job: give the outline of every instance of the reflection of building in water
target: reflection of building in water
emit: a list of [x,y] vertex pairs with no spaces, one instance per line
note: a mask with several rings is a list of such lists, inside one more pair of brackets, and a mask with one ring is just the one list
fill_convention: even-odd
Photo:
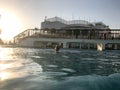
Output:
[[41,24],[41,29],[36,29],[38,28],[32,29],[28,29],[26,30],[14,37],[14,42],[19,45],[21,46],[30,47],[36,47],[47,48],[51,48],[55,47],[56,44],[61,44],[62,46],[62,48],[71,48],[88,49],[96,49],[100,50],[107,49],[109,43],[114,45],[113,46],[111,49],[119,49],[120,41],[119,43],[120,37],[120,29],[110,29],[109,26],[108,26],[101,22],[96,22],[92,23],[84,20],[73,20],[69,21],[62,19],[58,17],[54,17],[54,18],[45,19]]

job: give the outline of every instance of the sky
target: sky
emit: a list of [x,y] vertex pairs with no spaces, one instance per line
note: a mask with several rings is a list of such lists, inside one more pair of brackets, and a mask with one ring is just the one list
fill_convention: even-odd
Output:
[[[109,25],[110,28],[115,28],[113,29],[120,28],[120,9],[119,11],[120,5],[120,0],[0,0],[0,10],[1,20],[5,21],[7,22],[3,25],[2,32],[3,33],[5,34],[2,36],[11,39],[8,37],[13,37],[19,33],[27,29],[35,28],[40,28],[41,22],[44,21],[46,15],[48,19],[49,18],[57,16],[67,20],[77,19],[86,20],[90,22],[97,22],[101,21],[107,25]],[[4,17],[5,15],[6,13],[6,17]],[[7,17],[9,18],[6,18]]]

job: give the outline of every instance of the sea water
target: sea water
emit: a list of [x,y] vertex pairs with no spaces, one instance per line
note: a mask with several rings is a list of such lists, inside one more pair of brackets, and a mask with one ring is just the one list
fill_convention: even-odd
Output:
[[0,90],[120,90],[120,51],[115,50],[103,51],[89,50],[65,49],[61,49],[60,52],[56,53],[53,49],[44,49],[24,48],[5,48],[1,47],[0,50]]

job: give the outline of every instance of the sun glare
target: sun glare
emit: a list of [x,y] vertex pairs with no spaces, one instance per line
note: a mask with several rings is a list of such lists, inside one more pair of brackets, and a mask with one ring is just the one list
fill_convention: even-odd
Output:
[[17,17],[13,14],[9,12],[4,10],[5,11],[1,10],[0,11],[0,16],[1,14],[0,21],[1,34],[0,37],[4,40],[10,40],[19,32],[20,28],[20,22]]

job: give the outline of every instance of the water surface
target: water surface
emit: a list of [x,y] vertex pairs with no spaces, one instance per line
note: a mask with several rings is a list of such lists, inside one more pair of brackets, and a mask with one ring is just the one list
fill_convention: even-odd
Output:
[[100,52],[95,50],[75,50],[61,49],[59,53],[55,53],[53,49],[43,49],[23,48],[2,48],[1,46],[0,51],[0,90],[120,90],[120,51],[112,50],[114,51],[104,51]]

